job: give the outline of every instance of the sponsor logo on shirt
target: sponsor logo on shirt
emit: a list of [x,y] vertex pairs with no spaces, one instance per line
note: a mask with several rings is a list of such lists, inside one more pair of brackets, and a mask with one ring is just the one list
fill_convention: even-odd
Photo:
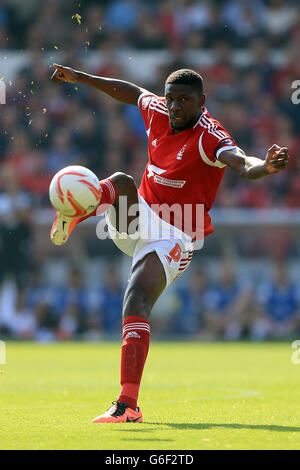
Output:
[[157,166],[152,164],[148,164],[147,169],[148,169],[148,173],[147,177],[149,178],[153,176],[154,176],[154,172],[160,175],[161,174],[165,173],[167,170],[162,169],[158,167]]
[[186,182],[187,181],[181,180],[173,180],[164,178],[158,175],[154,175],[154,181],[159,184],[176,188],[182,188]]
[[148,169],[148,173],[147,177],[149,178],[153,176],[153,178],[156,183],[171,187],[178,188],[182,188],[186,182],[187,181],[181,180],[174,180],[165,178],[161,176],[159,176],[167,171],[167,170],[162,169],[152,164],[148,164],[147,169]]

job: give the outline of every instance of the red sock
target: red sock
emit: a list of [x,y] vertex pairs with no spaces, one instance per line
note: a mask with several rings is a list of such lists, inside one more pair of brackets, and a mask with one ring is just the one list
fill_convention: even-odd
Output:
[[99,205],[93,212],[86,216],[79,219],[78,218],[77,224],[87,219],[92,216],[100,215],[104,212],[109,209],[109,208],[116,200],[117,196],[116,189],[114,184],[110,178],[109,178],[99,181],[99,182],[101,190],[101,201]]
[[123,323],[123,343],[121,355],[121,382],[122,388],[119,396],[118,401],[126,403],[134,410],[137,408],[137,402],[142,375],[149,348],[150,334],[150,322],[139,316],[128,316]]

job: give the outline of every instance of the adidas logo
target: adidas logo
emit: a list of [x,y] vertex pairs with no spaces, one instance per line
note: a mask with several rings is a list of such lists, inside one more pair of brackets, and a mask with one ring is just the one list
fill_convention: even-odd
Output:
[[155,139],[152,141],[152,145],[155,147],[157,147],[157,139]]
[[125,337],[125,340],[131,337],[138,338],[140,338],[140,336],[137,332],[133,331],[130,332],[129,331]]

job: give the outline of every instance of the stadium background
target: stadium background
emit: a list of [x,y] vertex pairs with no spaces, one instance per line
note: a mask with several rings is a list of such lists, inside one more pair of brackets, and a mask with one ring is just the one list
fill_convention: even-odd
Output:
[[264,158],[267,149],[274,143],[289,147],[291,158],[287,171],[255,182],[244,181],[228,170],[211,213],[216,231],[206,239],[203,250],[196,252],[190,269],[166,291],[155,307],[152,318],[152,331],[155,338],[174,337],[200,339],[257,339],[299,337],[300,317],[299,224],[300,220],[299,131],[300,105],[292,102],[293,82],[300,79],[300,10],[298,1],[234,0],[229,1],[153,0],[74,1],[0,0],[0,78],[6,85],[6,104],[0,104],[0,278],[1,284],[0,337],[45,341],[75,339],[98,340],[119,338],[121,333],[121,306],[131,260],[120,253],[111,240],[98,240],[96,234],[97,218],[87,221],[75,230],[70,243],[60,249],[50,244],[49,231],[54,215],[48,200],[48,186],[54,173],[68,164],[81,164],[91,168],[101,179],[118,170],[130,173],[139,184],[146,161],[146,134],[137,108],[118,104],[98,91],[79,85],[55,84],[50,81],[53,61],[95,74],[129,80],[162,95],[164,80],[171,71],[185,67],[193,68],[203,75],[208,109],[221,122],[247,154]]

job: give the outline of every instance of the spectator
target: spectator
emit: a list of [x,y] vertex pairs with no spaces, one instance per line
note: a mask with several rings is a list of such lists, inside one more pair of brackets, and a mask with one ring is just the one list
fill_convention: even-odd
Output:
[[228,0],[222,8],[223,19],[226,24],[233,29],[236,35],[236,41],[234,45],[238,47],[247,47],[247,42],[263,32],[266,19],[266,14],[264,5],[261,0],[245,0],[241,1],[237,0]]
[[77,149],[72,142],[71,137],[71,133],[69,128],[60,128],[54,132],[52,145],[47,153],[46,158],[46,164],[45,169],[52,174],[69,165],[75,164],[79,164],[79,154]]
[[205,29],[205,35],[206,47],[213,48],[216,43],[223,42],[231,46],[236,43],[236,36],[233,28],[228,27],[228,24],[225,23],[222,17],[222,11],[220,7],[216,5],[212,4],[210,7],[210,17],[207,25]]
[[65,25],[65,21],[62,14],[61,9],[61,5],[59,1],[53,0],[47,0],[39,4],[40,9],[37,13],[37,18],[36,22],[33,27],[35,31],[40,31],[36,39],[40,38],[40,47],[52,49],[56,45],[61,43],[66,40],[66,35],[70,31],[66,31]]
[[91,35],[91,41],[96,47],[106,39],[107,35],[104,29],[105,18],[105,14],[103,6],[99,4],[93,4],[90,6],[88,6],[86,13],[86,21],[88,25],[88,30]]
[[87,327],[89,308],[89,295],[88,290],[83,286],[82,272],[78,269],[72,269],[67,285],[54,290],[54,294],[52,306],[54,314],[58,320],[57,337],[62,340],[73,338],[85,332]]
[[[74,121],[73,136],[72,140],[75,147],[83,157],[82,163],[89,168],[97,174],[99,174],[105,163],[103,160],[103,154],[106,145],[102,121],[93,114],[91,110],[86,109],[82,111]],[[98,141],[98,145],[94,146],[96,141]]]
[[199,269],[191,273],[190,277],[190,281],[187,286],[179,287],[175,292],[174,301],[174,305],[176,309],[175,313],[171,320],[171,324],[168,328],[168,333],[175,335],[187,335],[191,337],[197,337],[203,325],[203,318],[206,306],[206,300],[208,285],[205,273]]
[[118,63],[116,55],[117,51],[113,42],[111,39],[105,39],[101,44],[99,51],[99,59],[100,63],[93,67],[94,69],[93,73],[98,76],[109,77],[114,77],[117,79],[121,79],[122,75],[124,72]]
[[114,31],[115,30],[125,32],[131,32],[135,29],[137,22],[140,9],[140,4],[138,4],[137,0],[115,0],[109,3],[106,13],[106,24],[110,31]]
[[269,36],[271,44],[274,47],[282,46],[286,39],[288,31],[290,31],[295,24],[298,18],[297,11],[297,7],[290,3],[283,0],[270,0],[269,4],[266,9],[265,20],[265,24],[266,30]]
[[175,20],[176,28],[179,32],[182,38],[186,38],[191,31],[199,31],[203,30],[209,26],[210,18],[210,9],[209,2],[198,2],[195,0],[185,0],[181,6],[175,10]]
[[41,270],[35,267],[31,273],[24,291],[24,305],[22,313],[16,319],[16,329],[18,336],[24,339],[41,339],[45,338],[41,329],[41,327],[48,313],[49,307],[46,300],[47,288],[43,280],[43,276]]
[[120,323],[122,315],[123,296],[124,294],[121,284],[119,274],[115,265],[110,265],[105,272],[104,286],[99,289],[99,323],[100,329],[106,333],[110,337],[121,334],[120,329]]
[[7,49],[8,45],[11,47],[16,47],[17,43],[16,39],[18,35],[17,33],[18,29],[18,23],[16,11],[16,7],[11,5],[9,1],[5,0],[0,0],[0,45],[1,49]]
[[251,49],[251,62],[250,66],[246,68],[245,76],[254,71],[258,73],[260,77],[260,93],[270,93],[272,90],[273,77],[275,72],[275,69],[270,60],[270,51],[266,39],[258,38],[252,41],[250,45]]
[[142,11],[140,14],[137,25],[136,42],[136,47],[139,49],[162,49],[166,44],[166,38],[163,29],[157,27],[158,22],[158,18],[154,14],[147,11]]
[[215,92],[217,100],[225,101],[234,100],[238,96],[239,88],[238,79],[236,69],[233,64],[233,60],[230,47],[221,41],[219,42],[215,42],[213,51],[215,60],[213,64],[205,69],[204,75],[207,82],[211,79],[216,80],[216,85]]
[[180,33],[178,30],[174,13],[174,6],[172,0],[164,0],[159,3],[159,11],[157,12],[158,16],[158,24],[166,38],[167,42],[167,47],[170,48],[175,45],[178,46],[180,42]]
[[203,319],[203,329],[202,334],[208,339],[217,339],[224,338],[233,340],[241,338],[247,329],[250,322],[249,314],[250,306],[251,291],[247,283],[237,278],[231,266],[224,264],[219,282],[209,288],[205,297],[205,313]]
[[252,338],[257,339],[263,339],[267,337],[272,338],[280,338],[288,336],[299,330],[300,324],[300,293],[298,285],[290,280],[286,266],[282,263],[278,263],[275,268],[274,273],[274,279],[262,283],[258,286],[256,294],[257,310],[257,317],[251,331]]
[[0,288],[2,288],[5,280],[10,279],[14,282],[17,288],[17,296],[15,309],[17,314],[23,311],[24,307],[24,290],[27,284],[29,276],[33,266],[33,258],[31,253],[33,240],[32,239],[33,234],[32,211],[31,199],[28,194],[20,190],[15,172],[7,166],[2,166],[1,171],[1,185],[2,191],[0,195]]

